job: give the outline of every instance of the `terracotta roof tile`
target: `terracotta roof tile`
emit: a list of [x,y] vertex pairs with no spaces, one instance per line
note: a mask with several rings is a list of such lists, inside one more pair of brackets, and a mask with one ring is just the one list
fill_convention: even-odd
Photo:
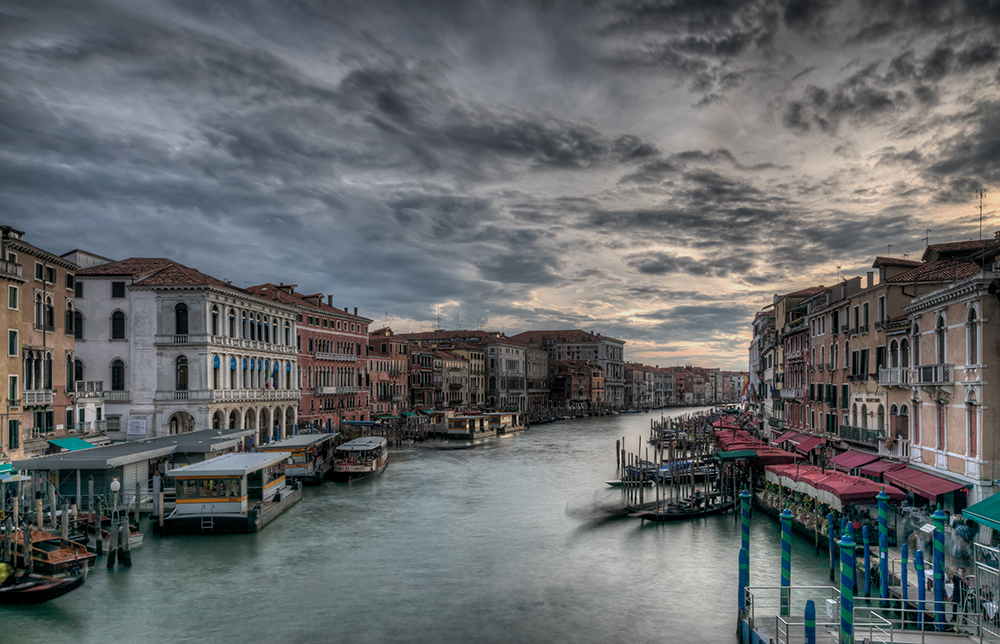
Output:
[[887,266],[910,267],[916,267],[921,265],[920,261],[897,258],[877,256],[872,266],[872,268],[878,268]]
[[971,262],[948,260],[937,260],[922,264],[917,267],[886,280],[886,283],[930,282],[958,280],[980,273],[980,267]]

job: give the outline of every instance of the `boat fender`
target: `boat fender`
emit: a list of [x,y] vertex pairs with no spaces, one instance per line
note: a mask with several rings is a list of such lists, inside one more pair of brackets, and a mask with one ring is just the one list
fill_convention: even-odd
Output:
[[354,465],[356,464],[356,460],[355,459],[351,459],[348,461],[349,465]]

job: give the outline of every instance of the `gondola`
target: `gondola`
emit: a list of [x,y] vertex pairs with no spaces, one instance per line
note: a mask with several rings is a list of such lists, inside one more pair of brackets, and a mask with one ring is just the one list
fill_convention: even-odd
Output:
[[627,516],[657,522],[665,522],[712,516],[724,513],[734,507],[734,503],[730,501],[720,503],[690,508],[676,507],[668,507],[658,510],[643,510],[629,513]]
[[64,595],[84,585],[87,574],[86,563],[82,571],[78,570],[72,576],[64,578],[55,578],[30,574],[26,574],[14,579],[9,585],[0,586],[0,605],[30,605],[43,603]]

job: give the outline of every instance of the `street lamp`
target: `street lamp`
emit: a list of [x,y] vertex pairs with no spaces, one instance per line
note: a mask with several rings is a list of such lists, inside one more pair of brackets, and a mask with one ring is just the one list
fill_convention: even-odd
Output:
[[110,485],[110,489],[114,496],[114,510],[117,511],[117,506],[118,498],[117,494],[121,488],[121,485],[117,477],[114,477]]

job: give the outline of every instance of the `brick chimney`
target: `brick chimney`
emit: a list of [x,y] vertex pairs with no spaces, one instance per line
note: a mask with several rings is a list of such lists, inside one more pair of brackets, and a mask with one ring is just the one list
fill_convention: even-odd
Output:
[[866,284],[866,288],[872,288],[874,284],[873,283],[873,278],[874,272],[872,271],[868,271],[867,274]]

